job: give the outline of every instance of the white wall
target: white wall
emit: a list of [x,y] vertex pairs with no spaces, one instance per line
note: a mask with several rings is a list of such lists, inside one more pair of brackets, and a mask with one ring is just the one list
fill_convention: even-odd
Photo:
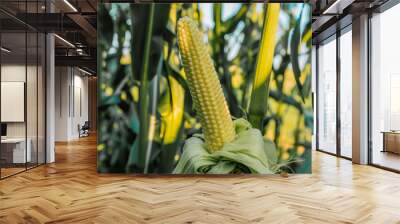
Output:
[[81,72],[78,69],[70,67],[56,67],[56,75],[55,108],[55,130],[56,128],[55,137],[55,141],[67,141],[79,138],[78,125],[83,125],[85,121],[88,121],[88,78]]
[[[44,82],[44,76],[41,66],[35,66],[15,63],[13,64],[3,64],[1,68],[1,82],[24,82],[26,85],[26,107],[25,103],[20,112],[26,113],[26,121],[18,122],[5,122],[7,125],[7,137],[12,138],[24,138],[25,136],[30,140],[32,153],[32,161],[35,162],[37,157],[40,163],[44,163],[45,137],[45,130],[44,101],[45,97]],[[12,108],[6,107],[1,107],[2,111],[12,110]],[[8,95],[2,95],[2,99]],[[22,90],[21,94],[24,94],[24,90]]]
[[73,100],[74,98],[74,107],[72,110],[73,113],[71,127],[72,127],[71,134],[72,136],[77,137],[79,135],[77,126],[79,125],[77,124],[83,125],[85,121],[88,121],[88,77],[86,76],[80,76],[83,74],[78,71],[80,75],[76,75],[77,70],[75,70],[74,81],[73,86],[74,84]]
[[[29,75],[34,73],[36,75],[36,67],[32,66],[28,66],[17,64],[6,64],[1,66],[1,82],[26,82],[25,78],[26,74],[26,68]],[[25,122],[7,122],[7,137],[25,137],[25,126],[26,126]],[[29,88],[27,93],[28,98],[27,101],[27,106],[36,107],[36,101],[35,105],[29,105],[34,99],[36,100],[36,89]],[[36,121],[36,113],[27,113],[28,122],[34,121],[36,125]],[[34,124],[29,123],[28,128],[33,126]],[[1,108],[1,110],[7,110],[7,108]],[[29,84],[31,84],[32,80],[29,80]],[[36,85],[36,80],[33,84]],[[31,93],[29,90],[33,90]],[[29,138],[29,132],[28,135]]]
[[[2,65],[1,68],[1,81],[12,81],[25,82],[26,69],[25,65],[13,64],[9,64],[7,65]],[[7,137],[25,137],[25,122],[10,122],[12,123],[7,123]],[[5,110],[8,108],[1,108],[1,110]],[[28,67],[28,70],[30,70],[30,67]]]
[[69,107],[68,102],[69,98],[68,94],[69,90],[70,78],[68,74],[69,69],[66,67],[56,67],[55,70],[55,141],[64,141],[68,140],[68,124],[69,110],[68,112]]

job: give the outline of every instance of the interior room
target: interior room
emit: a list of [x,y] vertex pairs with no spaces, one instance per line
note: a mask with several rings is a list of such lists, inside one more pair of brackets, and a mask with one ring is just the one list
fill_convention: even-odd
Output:
[[[55,142],[63,142],[75,140],[85,136],[81,133],[81,127],[89,123],[89,102],[88,104],[89,96],[89,82],[96,81],[88,75],[86,71],[81,69],[78,67],[60,67],[55,67],[55,73],[58,74],[55,81],[56,85],[55,99],[56,105],[56,125]],[[91,89],[91,91],[95,91],[95,89]]]
[[[152,2],[101,0],[0,0],[0,117],[1,133],[0,156],[0,223],[361,223],[400,223],[400,102],[397,97],[400,93],[399,39],[400,3],[396,0],[333,0],[249,2],[222,3],[180,2],[166,2],[164,7]],[[222,148],[210,153],[206,130],[223,130],[221,139],[231,135],[234,140],[222,141]],[[199,70],[204,76],[199,86],[211,83],[196,99],[191,81]],[[216,107],[228,116],[228,123],[218,114],[212,120],[216,123],[209,128],[203,120]],[[251,115],[253,92],[267,103],[256,105],[257,118]],[[211,98],[202,115],[197,106],[203,94]],[[223,151],[230,147],[249,156],[244,159]],[[261,150],[254,154],[248,149],[259,145]],[[241,137],[252,130],[255,134]],[[266,74],[265,79],[255,74]]]

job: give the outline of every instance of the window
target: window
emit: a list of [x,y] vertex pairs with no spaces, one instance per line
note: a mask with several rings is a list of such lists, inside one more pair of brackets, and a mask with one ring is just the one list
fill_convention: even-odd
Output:
[[345,157],[352,158],[352,36],[351,27],[349,27],[349,30],[340,36],[340,154]]
[[332,153],[336,153],[336,125],[336,78],[337,74],[336,67],[336,38],[324,44],[319,46],[318,51],[318,121],[318,149],[324,151]]
[[400,32],[396,28],[400,19],[400,5],[397,5],[379,14],[374,15],[371,19],[371,82],[370,112],[371,128],[370,132],[372,144],[371,157],[373,164],[397,170],[400,170],[400,105],[399,101],[400,89],[400,66],[398,54],[400,51],[400,45],[398,41],[400,38]]

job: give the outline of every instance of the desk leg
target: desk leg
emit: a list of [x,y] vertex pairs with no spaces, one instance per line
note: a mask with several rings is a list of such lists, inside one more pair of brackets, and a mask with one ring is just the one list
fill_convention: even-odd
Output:
[[380,152],[386,152],[386,135],[387,134],[383,133],[383,150]]

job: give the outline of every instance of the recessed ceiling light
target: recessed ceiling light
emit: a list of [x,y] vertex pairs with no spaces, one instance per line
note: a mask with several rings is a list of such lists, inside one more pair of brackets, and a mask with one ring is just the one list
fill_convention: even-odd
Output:
[[322,14],[326,14],[331,13],[331,10],[335,8],[336,6],[337,8],[337,6],[341,0],[337,0],[332,4],[325,10],[324,11]]
[[56,34],[53,35],[58,38],[58,39],[62,41],[66,44],[73,48],[75,48],[75,44],[74,46],[73,44],[62,37]]
[[79,70],[84,73],[90,76],[91,76],[93,75],[89,72],[85,70],[78,67],[78,71]]
[[1,49],[0,47],[1,51],[3,51],[7,53],[10,53],[12,51],[4,47],[1,47]]
[[337,0],[332,3],[332,4],[328,6],[328,8],[324,10],[322,14],[326,15],[330,14],[337,15],[343,14],[344,9],[345,9],[349,6],[354,2],[357,0]]
[[78,12],[78,10],[67,0],[63,0],[65,4],[67,4],[74,12]]

